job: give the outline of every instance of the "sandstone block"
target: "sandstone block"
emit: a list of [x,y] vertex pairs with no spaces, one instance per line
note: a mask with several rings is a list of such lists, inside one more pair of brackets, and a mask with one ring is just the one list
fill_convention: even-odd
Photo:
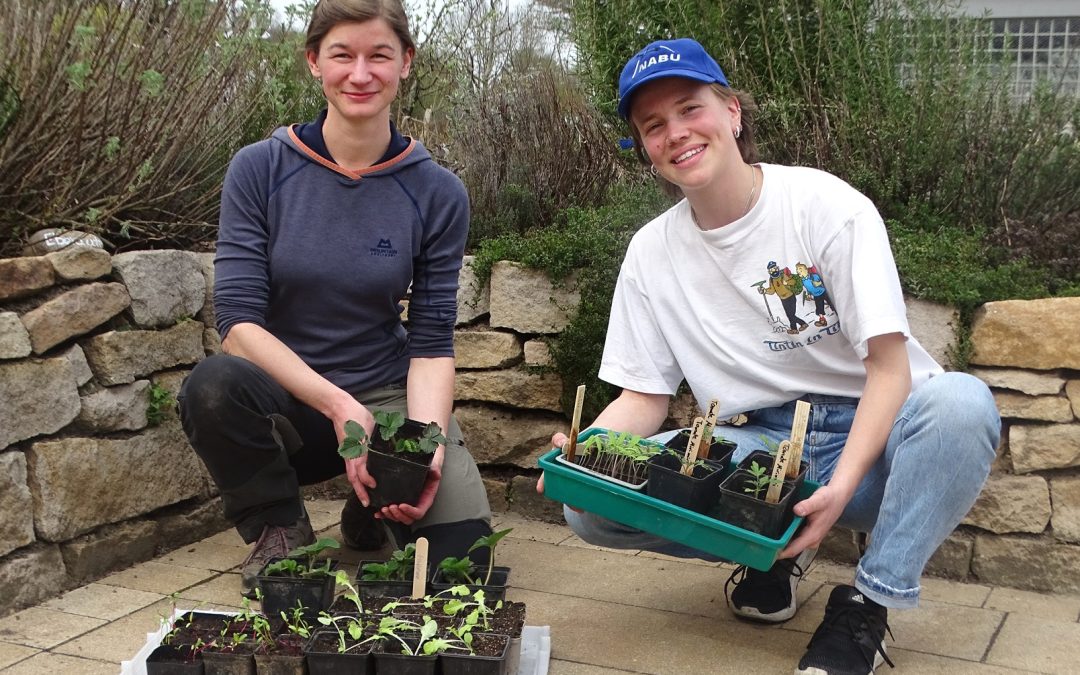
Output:
[[565,328],[576,311],[581,298],[576,286],[576,275],[572,275],[558,288],[543,271],[530,269],[518,263],[502,261],[494,265],[492,274],[489,324],[493,327],[509,328],[519,333],[534,334],[555,334]]
[[1054,536],[1061,540],[1080,544],[1080,476],[1063,476],[1050,479],[1050,486],[1053,504],[1053,515],[1051,521]]
[[486,490],[489,504],[492,511],[498,513],[502,513],[509,510],[509,502],[507,496],[509,488],[509,483],[501,480],[486,477],[482,479]]
[[990,387],[1018,391],[1032,396],[1043,395],[1059,395],[1066,381],[1057,375],[1026,370],[1002,368],[972,368],[970,373],[979,378]]
[[93,377],[93,373],[90,368],[82,349],[77,343],[58,355],[58,358],[63,358],[67,360],[71,367],[73,375],[78,386],[81,387],[89,382]]
[[200,262],[191,254],[181,251],[134,251],[113,256],[113,266],[131,294],[131,313],[136,324],[145,328],[169,326],[184,317],[194,317],[204,304],[206,293],[206,284]]
[[60,550],[70,578],[77,583],[88,582],[99,578],[107,573],[154,557],[157,524],[150,520],[133,520],[100,528],[89,534],[81,536],[61,544]]
[[1043,531],[1050,519],[1051,507],[1049,488],[1045,480],[1039,476],[992,475],[962,523],[997,533],[1019,532],[1038,533]]
[[562,505],[541,495],[536,492],[537,476],[516,476],[511,479],[510,489],[508,496],[509,506],[511,510],[529,518],[554,523],[564,523]]
[[909,325],[912,334],[928,353],[940,364],[948,364],[952,361],[950,355],[956,344],[956,329],[960,319],[958,310],[952,307],[914,298],[905,298]]
[[64,427],[79,414],[80,402],[76,383],[69,362],[62,358],[41,361],[27,361],[0,363],[0,381],[3,385],[0,389],[0,449],[17,442],[40,435],[52,433]]
[[1080,418],[1080,380],[1070,380],[1066,386],[1066,394],[1070,402],[1075,417]]
[[485,401],[520,408],[533,408],[561,412],[560,398],[562,390],[561,378],[553,373],[536,374],[520,369],[494,371],[467,371],[458,373],[456,379],[456,396],[459,401]]
[[22,320],[29,333],[34,352],[40,354],[68,339],[85,334],[120,313],[129,305],[130,299],[123,285],[116,283],[93,283],[74,288],[52,299],[22,316]]
[[214,262],[215,253],[190,253],[198,264],[204,280],[205,290],[202,308],[194,317],[209,327],[216,327],[216,321],[213,302],[213,291],[215,275]]
[[32,499],[27,483],[27,469],[25,456],[21,451],[0,453],[0,520],[0,558],[18,548],[28,545],[34,541],[34,533],[32,511]]
[[1080,341],[1075,339],[1075,317],[1080,316],[1080,296],[1034,300],[1012,300],[988,303],[977,311],[973,324],[972,340],[975,348],[970,362],[980,365],[1007,366],[1045,370],[1060,368],[1080,369]]
[[507,464],[530,469],[536,468],[539,456],[551,449],[551,437],[557,431],[565,431],[569,425],[565,417],[557,414],[506,410],[484,404],[464,404],[456,407],[454,413],[463,431],[467,447],[478,464]]
[[21,550],[6,557],[0,558],[0,616],[13,611],[38,603],[54,596],[70,587],[67,577],[63,559],[57,545],[35,545]]
[[168,371],[153,374],[151,378],[152,383],[168,391],[175,400],[179,394],[180,389],[184,380],[190,373],[191,369],[182,369],[184,370]]
[[42,257],[24,257],[21,258],[0,259],[0,301],[25,297],[52,286],[55,280],[55,275],[52,265]]
[[1080,424],[1061,424],[1039,425],[1013,424],[1009,430],[1009,448],[1014,470],[1018,473],[1026,473],[1039,470],[1080,466]]
[[1056,543],[1046,538],[1034,538],[1011,536],[977,535],[975,543],[972,565],[973,573],[984,583],[1010,586],[1022,589],[1074,593],[1080,591],[1080,576],[1075,571],[1080,568],[1080,547]]
[[839,527],[833,527],[826,535],[819,546],[817,557],[823,560],[828,560],[845,564],[855,565],[860,559],[858,548],[853,539],[853,532],[847,528]]
[[89,395],[81,397],[82,402],[81,411],[77,421],[82,429],[94,432],[104,432],[141,429],[147,426],[147,410],[149,403],[150,381],[140,380],[133,383],[106,388]]
[[475,256],[465,256],[459,276],[459,284],[457,294],[458,313],[457,318],[457,325],[469,323],[490,311],[490,288],[486,283],[482,288],[471,264]]
[[199,462],[178,424],[172,423],[150,429],[131,439],[75,438],[34,443],[28,452],[29,482],[34,501],[34,517],[38,536],[47,541],[65,541],[103,525],[131,518],[201,494],[205,486]]
[[221,353],[222,349],[221,343],[221,339],[216,329],[212,328],[205,328],[203,335],[203,341],[204,353],[207,355],[211,355]]
[[513,333],[493,331],[456,331],[454,337],[454,344],[456,367],[464,369],[489,368],[499,368],[507,366],[521,358],[522,352],[521,340]]
[[551,366],[554,362],[552,354],[549,345],[545,342],[541,340],[527,340],[524,345],[524,361],[526,366]]
[[97,279],[110,273],[112,268],[112,259],[109,253],[102,249],[83,246],[71,246],[64,249],[47,254],[44,258],[51,264],[58,279],[68,281]]
[[115,331],[96,336],[86,341],[83,346],[90,366],[101,383],[107,385],[126,384],[157,371],[198,362],[204,357],[202,341],[203,335],[203,325],[196,321],[183,321],[172,327],[161,331]]
[[960,580],[966,579],[970,575],[974,546],[974,538],[955,531],[946,539],[931,557],[926,566],[924,572],[930,575]]
[[1002,418],[1056,422],[1070,422],[1073,418],[1072,410],[1068,399],[1060,396],[1030,396],[1014,392],[996,391],[994,395],[995,402]]
[[12,312],[0,312],[0,359],[12,359],[25,357],[31,353],[32,347],[29,334],[16,313]]
[[[159,552],[173,550],[180,546],[187,545],[228,529],[233,526],[224,517],[221,499],[215,498],[171,508],[164,512],[156,515],[157,525],[157,548]],[[193,456],[195,451],[190,451]]]

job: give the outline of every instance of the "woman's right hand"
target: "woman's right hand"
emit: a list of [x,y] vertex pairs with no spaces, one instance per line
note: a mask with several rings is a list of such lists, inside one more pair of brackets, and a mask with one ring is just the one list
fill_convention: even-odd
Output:
[[[339,445],[345,439],[344,424],[350,420],[355,421],[361,425],[369,439],[373,436],[375,429],[374,417],[368,409],[357,401],[350,397],[331,417]],[[346,475],[357,496],[364,507],[368,507],[370,500],[366,490],[376,487],[376,482],[366,469],[367,456],[366,453],[357,458],[345,460]]]
[[[564,432],[556,432],[552,437],[552,445],[557,448],[564,449],[569,438]],[[537,492],[542,495],[544,494],[544,474],[542,473],[537,483],[536,488]],[[583,510],[571,506],[570,508],[580,514]]]

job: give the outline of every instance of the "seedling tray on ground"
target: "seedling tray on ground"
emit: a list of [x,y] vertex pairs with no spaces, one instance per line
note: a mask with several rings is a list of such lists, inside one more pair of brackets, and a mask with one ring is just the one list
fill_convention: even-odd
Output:
[[[795,516],[780,538],[772,539],[654,498],[570,467],[555,460],[562,450],[554,449],[540,457],[539,464],[545,473],[544,493],[548,498],[691,547],[724,559],[764,571],[771,567],[803,521],[803,517]],[[807,498],[819,487],[818,483],[805,479],[796,496],[796,501]]]

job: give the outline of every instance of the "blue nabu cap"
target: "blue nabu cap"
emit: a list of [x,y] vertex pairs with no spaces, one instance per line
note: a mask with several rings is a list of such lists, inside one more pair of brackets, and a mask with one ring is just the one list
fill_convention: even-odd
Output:
[[628,119],[630,98],[631,94],[640,86],[652,80],[668,77],[682,77],[705,83],[718,83],[724,86],[729,86],[727,79],[718,64],[697,41],[687,38],[657,41],[648,45],[629,60],[623,69],[619,79],[619,95],[618,112],[624,119]]

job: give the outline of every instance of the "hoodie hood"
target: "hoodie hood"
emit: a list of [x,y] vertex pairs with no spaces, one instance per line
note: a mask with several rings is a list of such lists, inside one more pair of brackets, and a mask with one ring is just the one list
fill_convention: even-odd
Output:
[[294,130],[294,125],[289,127],[280,127],[272,134],[272,139],[280,142],[304,159],[352,180],[359,180],[366,177],[390,175],[408,167],[431,159],[430,155],[421,143],[415,139],[411,139],[405,150],[390,159],[358,171],[352,171],[323,157],[302,142]]

